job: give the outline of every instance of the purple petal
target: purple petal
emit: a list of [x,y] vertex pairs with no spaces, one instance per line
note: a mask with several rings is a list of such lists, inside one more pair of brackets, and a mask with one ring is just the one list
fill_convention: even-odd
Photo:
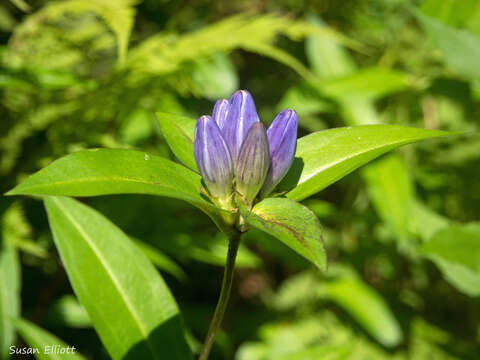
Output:
[[212,116],[214,120],[217,124],[221,131],[222,130],[223,130],[225,126],[227,115],[230,107],[229,105],[229,101],[225,99],[221,99],[216,102],[214,107]]
[[260,121],[251,126],[243,143],[235,167],[236,190],[251,204],[262,187],[270,164],[268,141],[264,125]]
[[242,144],[252,124],[259,122],[259,117],[258,117],[253,99],[249,92],[245,90],[239,90],[234,93],[229,100],[230,108],[228,112],[223,130],[224,137],[230,150],[234,164],[236,161]]
[[271,164],[262,191],[262,196],[267,196],[283,178],[288,171],[293,161],[296,149],[298,122],[298,115],[294,110],[286,109],[279,113],[270,126],[267,131],[270,150],[270,160]]
[[202,116],[197,121],[195,130],[194,147],[194,154],[197,165],[204,182],[211,194],[215,197],[221,199],[225,199],[232,194],[233,166],[229,150],[226,143],[216,122],[209,116]]

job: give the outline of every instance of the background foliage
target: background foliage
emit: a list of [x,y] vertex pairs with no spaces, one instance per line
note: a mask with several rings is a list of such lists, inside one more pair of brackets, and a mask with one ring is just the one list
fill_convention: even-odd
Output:
[[[233,300],[212,355],[213,359],[261,360],[326,359],[476,359],[480,351],[480,223],[480,196],[478,119],[480,111],[480,2],[476,0],[402,0],[237,2],[207,1],[100,0],[33,1],[14,0],[0,3],[0,190],[4,193],[32,173],[61,156],[83,149],[98,147],[139,149],[165,157],[172,157],[153,115],[156,110],[194,117],[210,112],[215,98],[229,96],[236,88],[246,88],[254,95],[261,118],[266,124],[285,106],[298,110],[302,134],[337,126],[382,123],[468,132],[465,136],[407,147],[381,158],[303,202],[315,212],[323,225],[330,270],[323,275],[285,246],[259,231],[249,232],[240,251]],[[109,358],[84,311],[75,298],[56,251],[42,204],[38,200],[1,197],[0,306],[0,358],[7,357],[9,344],[40,344],[55,336],[78,348],[87,358]],[[95,197],[86,201],[125,231],[162,274],[179,304],[193,349],[203,338],[216,300],[227,244],[207,217],[184,202],[137,195]]]

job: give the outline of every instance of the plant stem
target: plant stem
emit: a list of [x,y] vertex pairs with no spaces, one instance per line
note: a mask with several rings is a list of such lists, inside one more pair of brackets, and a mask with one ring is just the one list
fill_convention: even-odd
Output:
[[221,324],[226,310],[230,295],[233,281],[235,262],[239,245],[240,243],[241,233],[235,230],[230,237],[228,251],[221,289],[220,296],[212,319],[209,328],[199,359],[200,360],[207,360],[213,344],[214,343],[215,335]]

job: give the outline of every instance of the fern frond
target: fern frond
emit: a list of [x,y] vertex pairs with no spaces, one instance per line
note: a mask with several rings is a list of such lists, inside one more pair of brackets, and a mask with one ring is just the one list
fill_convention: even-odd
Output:
[[311,75],[307,68],[298,60],[274,45],[277,35],[283,35],[295,40],[299,40],[304,37],[311,34],[321,34],[329,37],[336,41],[342,41],[342,37],[329,29],[320,29],[304,22],[290,19],[286,17],[271,15],[260,15],[254,16],[236,15],[193,32],[180,36],[160,34],[154,35],[130,51],[126,65],[129,69],[133,70],[135,75],[164,75],[178,70],[182,63],[211,55],[218,52],[229,52],[235,49],[242,49],[272,58],[290,67],[302,76],[307,78]]
[[92,12],[102,18],[115,35],[117,39],[117,45],[118,59],[121,64],[126,57],[130,35],[134,24],[135,10],[134,6],[142,0],[68,0],[66,1],[50,3],[32,15],[22,24],[22,28],[26,30],[35,28],[37,24],[45,21],[45,19],[52,21],[59,19],[66,14],[75,14],[88,12]]

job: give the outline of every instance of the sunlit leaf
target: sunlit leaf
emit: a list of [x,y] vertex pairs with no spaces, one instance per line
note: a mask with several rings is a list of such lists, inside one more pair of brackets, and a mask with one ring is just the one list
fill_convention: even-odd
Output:
[[189,359],[191,355],[184,339],[178,308],[169,290],[156,270],[146,257],[121,230],[96,211],[73,199],[62,197],[46,197],[45,204],[56,245],[72,286],[78,298],[87,311],[96,330],[113,359],[150,359],[173,358]]
[[274,236],[298,253],[313,263],[322,270],[326,270],[327,263],[326,256],[322,241],[322,231],[318,220],[312,211],[300,204],[292,200],[283,198],[267,198],[254,206],[251,212],[244,207],[240,207],[240,211],[246,222],[250,225]]
[[338,128],[313,133],[298,140],[296,156],[291,169],[285,178],[279,186],[281,190],[290,190],[286,196],[292,199],[301,200],[323,189],[364,164],[385,153],[403,145],[429,138],[449,135],[450,133],[417,128],[389,125],[367,125],[363,126]]
[[33,175],[8,193],[8,195],[54,195],[77,196],[92,196],[112,194],[146,194],[164,196],[184,200],[196,206],[215,219],[217,209],[200,195],[201,177],[183,166],[163,158],[142,152],[130,150],[106,149],[97,149],[77,152],[55,161],[51,164]]
[[195,63],[195,69],[193,73],[193,80],[198,88],[197,93],[211,100],[216,100],[220,98],[229,98],[234,91],[238,89],[239,79],[235,68],[229,57],[224,53],[220,52],[212,55],[210,58],[204,58],[198,59]]
[[195,120],[188,117],[161,112],[157,112],[156,115],[161,130],[170,148],[174,154],[180,161],[191,169],[198,171],[193,152],[193,146],[195,126]]
[[327,28],[321,29],[301,21],[294,21],[288,18],[269,14],[250,16],[242,14],[240,15],[232,16],[200,29],[177,37],[173,37],[162,33],[151,36],[129,52],[128,64],[131,69],[135,70],[136,74],[155,75],[170,73],[179,70],[182,64],[188,61],[196,60],[201,57],[207,57],[220,52],[226,53],[239,48],[270,57],[292,68],[304,77],[308,77],[310,73],[298,59],[274,45],[275,40],[277,35],[283,34],[297,41],[311,34],[328,37],[333,41],[337,41],[354,45],[353,42]]
[[37,360],[79,360],[86,359],[78,353],[78,349],[73,350],[73,347],[66,344],[58,338],[47,331],[28,321],[19,318],[15,323],[18,331],[21,336],[31,349],[38,349],[38,353],[34,354]]

